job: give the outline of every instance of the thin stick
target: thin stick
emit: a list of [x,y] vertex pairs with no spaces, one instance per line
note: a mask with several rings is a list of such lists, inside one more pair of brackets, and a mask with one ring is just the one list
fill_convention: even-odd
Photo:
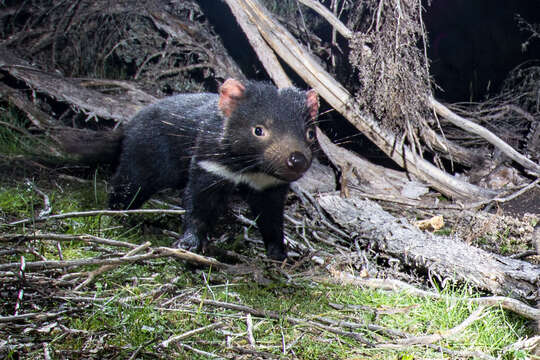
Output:
[[537,179],[533,181],[519,190],[505,197],[496,197],[491,199],[473,203],[467,204],[467,205],[463,207],[467,209],[471,208],[474,208],[480,206],[485,205],[492,202],[505,202],[510,201],[516,198],[533,188],[539,184],[540,184],[540,178],[537,178]]
[[132,210],[97,210],[77,212],[73,212],[53,215],[41,217],[31,218],[24,219],[9,223],[8,225],[14,225],[25,224],[31,222],[41,222],[49,220],[53,220],[69,218],[74,217],[89,217],[102,215],[115,216],[119,215],[142,214],[175,214],[180,215],[185,213],[185,210],[163,209],[136,209]]
[[170,248],[166,247],[159,247],[155,250],[164,255],[169,256],[175,257],[189,262],[194,263],[202,264],[208,266],[213,266],[219,268],[227,268],[228,265],[217,260],[213,258],[194,253],[183,249]]
[[320,2],[311,0],[297,0],[306,6],[312,9],[328,21],[333,27],[336,30],[346,39],[352,39],[353,32],[349,29],[330,11],[324,6]]
[[246,317],[247,331],[247,335],[249,344],[250,344],[254,349],[256,345],[255,339],[253,333],[253,324],[251,314],[248,313]]
[[359,334],[328,326],[314,321],[283,315],[273,311],[259,310],[243,305],[218,301],[193,297],[190,300],[194,303],[226,308],[233,310],[240,311],[259,317],[277,320],[283,319],[291,323],[301,325],[307,325],[322,329],[334,334],[349,337],[371,347],[374,345]]
[[512,147],[490,131],[482,126],[460,116],[453,112],[445,106],[433,98],[429,98],[429,103],[438,114],[442,116],[454,125],[473,134],[480,136],[499,149],[510,158],[530,170],[539,175],[540,175],[540,165],[534,162],[518,152]]
[[[98,259],[94,258],[74,260],[54,261],[39,261],[27,263],[26,266],[27,270],[41,270],[92,265],[116,265],[130,263],[144,260],[167,257],[175,257],[193,263],[202,264],[208,266],[214,266],[220,268],[225,268],[229,265],[222,263],[215,259],[190,252],[186,250],[163,247],[153,248],[150,252],[145,254],[126,257],[105,259]],[[18,269],[19,263],[8,263],[6,264],[0,264],[0,271]]]
[[57,317],[64,314],[72,312],[68,310],[58,312],[54,313],[47,313],[41,312],[24,314],[8,316],[0,316],[0,323],[14,322],[23,320],[27,320],[31,319],[36,320],[44,320]]
[[[93,271],[89,272],[87,279],[85,280],[77,286],[76,286],[74,290],[77,291],[87,285],[91,284],[97,276],[118,266],[120,264],[113,265],[105,265]],[[140,252],[145,250],[151,246],[151,242],[147,242],[130,251],[122,258],[126,258],[134,255]]]
[[43,240],[66,241],[74,241],[78,240],[87,242],[120,247],[136,248],[139,245],[126,242],[108,239],[86,234],[82,235],[73,235],[45,233],[46,234],[0,234],[0,243],[5,242],[30,241],[31,240]]
[[223,358],[218,355],[201,350],[188,345],[183,343],[176,343],[176,345],[183,348],[191,351],[200,355],[201,355],[212,358]]
[[42,196],[44,205],[43,206],[43,210],[40,211],[39,216],[40,217],[46,216],[50,214],[52,210],[50,200],[47,194],[46,194],[37,187],[33,182],[28,179],[25,180],[25,181],[27,185],[28,185],[37,193],[41,196]]
[[461,333],[474,322],[480,319],[486,307],[481,306],[470,315],[467,319],[457,326],[449,330],[434,334],[415,337],[410,337],[402,339],[398,339],[393,343],[381,343],[376,345],[377,348],[396,349],[400,349],[415,345],[425,345],[432,344],[444,339],[451,338]]
[[529,319],[536,320],[540,320],[540,310],[530,306],[516,299],[501,296],[497,296],[474,298],[462,298],[445,296],[434,292],[422,290],[415,287],[402,281],[394,279],[374,279],[376,278],[366,279],[360,278],[348,273],[342,272],[334,272],[334,278],[320,278],[319,280],[330,282],[334,282],[359,285],[360,286],[366,286],[372,288],[395,291],[404,291],[414,296],[453,300],[458,301],[465,301],[478,304],[484,306],[500,306],[503,308],[514,312]]
[[164,348],[168,347],[171,342],[177,342],[181,340],[183,340],[194,335],[207,331],[223,327],[225,323],[221,322],[218,322],[202,327],[185,332],[185,333],[173,336],[166,340],[165,340],[159,344],[159,346]]
[[[42,261],[30,262],[26,264],[27,270],[40,270],[55,269],[59,268],[80,266],[97,265],[113,265],[130,263],[138,261],[152,259],[167,256],[152,251],[146,254],[122,258],[99,259],[95,258],[75,260],[53,261]],[[0,264],[0,270],[15,270],[19,265],[19,263],[9,263],[5,264]]]

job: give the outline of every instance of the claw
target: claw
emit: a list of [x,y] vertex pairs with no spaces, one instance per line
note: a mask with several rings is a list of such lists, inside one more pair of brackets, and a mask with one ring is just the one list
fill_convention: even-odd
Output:
[[185,233],[182,237],[172,244],[176,248],[183,249],[189,251],[198,251],[200,248],[201,243],[197,236],[195,234],[191,233]]

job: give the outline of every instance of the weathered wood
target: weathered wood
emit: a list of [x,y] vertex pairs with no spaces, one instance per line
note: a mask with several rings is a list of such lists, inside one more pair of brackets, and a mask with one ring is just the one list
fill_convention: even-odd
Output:
[[[152,2],[148,2],[149,9],[147,14],[152,20],[157,28],[168,34],[171,40],[175,39],[182,43],[187,43],[189,47],[196,46],[198,50],[206,54],[207,60],[210,66],[215,72],[216,77],[224,79],[232,77],[242,80],[245,76],[237,64],[228,54],[225,48],[221,42],[217,37],[212,38],[212,35],[206,31],[203,27],[198,26],[197,22],[185,23],[176,16],[162,9],[155,6]],[[191,39],[186,41],[186,37]],[[213,40],[208,42],[208,38]]]
[[323,5],[320,2],[312,0],[298,0],[299,2],[315,11],[329,22],[343,37],[347,39],[351,39],[354,33],[346,26],[330,11]]
[[540,175],[540,165],[527,158],[490,131],[482,126],[460,116],[456,114],[433,98],[429,98],[430,104],[437,113],[453,124],[469,132],[480,136],[499,149],[510,158],[537,175]]
[[6,71],[14,77],[24,82],[33,89],[46,94],[56,99],[73,105],[88,114],[89,118],[96,116],[108,119],[113,119],[119,121],[127,121],[143,106],[125,101],[120,101],[114,96],[105,95],[97,91],[80,86],[75,80],[44,72],[28,64],[23,60],[18,58],[6,48],[0,48],[0,69]]
[[444,157],[452,161],[472,168],[476,168],[486,166],[488,161],[490,161],[489,152],[484,148],[479,148],[469,149],[459,145],[454,142],[447,139],[428,127],[421,129],[420,135],[429,148],[436,150],[443,157]]
[[375,194],[384,194],[388,201],[393,201],[404,202],[411,199],[417,200],[422,195],[426,194],[429,190],[427,185],[414,179],[410,179],[405,172],[397,171],[376,165],[344,148],[332,143],[326,135],[317,128],[317,138],[321,147],[332,163],[340,168],[342,172],[342,191],[349,186],[366,193]]
[[281,66],[274,52],[267,45],[254,24],[249,21],[246,14],[236,2],[229,2],[230,8],[238,23],[244,32],[257,56],[267,71],[270,77],[278,87],[288,87],[292,86],[292,83]]
[[39,109],[30,101],[25,97],[18,91],[0,82],[0,97],[4,98],[10,102],[22,111],[24,111],[28,118],[32,123],[35,127],[42,128],[53,125],[52,119],[45,113]]
[[336,195],[322,195],[317,199],[322,208],[348,233],[357,233],[361,236],[373,240],[380,251],[398,258],[406,264],[418,268],[428,270],[433,274],[446,278],[452,278],[498,295],[510,296],[515,298],[531,300],[535,298],[540,284],[540,266],[490,253],[468,245],[458,239],[446,236],[436,236],[429,233],[424,233],[401,219],[397,219],[385,211],[376,203],[355,198],[344,199]]

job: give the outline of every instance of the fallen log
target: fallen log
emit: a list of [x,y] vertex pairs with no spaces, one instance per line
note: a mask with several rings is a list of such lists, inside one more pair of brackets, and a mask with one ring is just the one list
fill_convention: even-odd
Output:
[[401,260],[404,264],[428,271],[432,274],[445,278],[451,278],[461,282],[469,284],[497,295],[507,296],[525,300],[535,300],[538,296],[537,292],[540,285],[540,266],[518,260],[487,252],[481,249],[468,245],[459,239],[447,236],[438,236],[420,231],[405,221],[394,217],[385,211],[376,203],[354,197],[346,199],[334,194],[327,194],[319,196],[318,201],[320,205],[331,217],[338,224],[348,233],[357,233],[363,238],[373,239],[378,250]]
[[0,70],[5,71],[15,78],[25,83],[32,89],[38,92],[43,93],[56,99],[71,105],[87,114],[88,118],[97,117],[108,119],[112,119],[120,122],[127,121],[139,110],[145,105],[151,103],[147,101],[141,104],[133,101],[120,100],[115,96],[106,95],[95,90],[86,88],[76,79],[67,78],[62,76],[42,71],[19,58],[6,48],[0,48]]

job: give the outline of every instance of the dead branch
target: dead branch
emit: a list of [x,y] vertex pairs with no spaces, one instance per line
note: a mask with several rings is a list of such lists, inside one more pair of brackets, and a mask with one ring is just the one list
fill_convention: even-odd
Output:
[[526,299],[534,298],[537,290],[540,285],[540,266],[490,253],[468,245],[461,241],[444,236],[435,236],[431,234],[422,232],[414,227],[395,218],[386,212],[377,204],[355,198],[343,199],[336,195],[328,195],[319,196],[319,202],[321,206],[346,232],[359,234],[368,239],[376,239],[376,246],[380,251],[400,259],[406,264],[415,267],[425,269],[443,278],[452,278],[472,285],[499,295],[511,294],[517,298]]
[[[77,291],[93,282],[97,276],[116,267],[118,265],[105,265],[101,267],[88,273],[88,278],[75,287],[74,290]],[[123,258],[127,258],[147,249],[151,246],[151,242],[147,242],[131,250],[124,255]]]
[[494,202],[504,203],[505,202],[510,201],[520,196],[529,191],[540,184],[540,178],[537,179],[524,186],[520,189],[509,195],[502,197],[498,196],[488,200],[468,204],[463,208],[475,208]]
[[108,96],[96,91],[79,86],[75,80],[69,79],[58,75],[54,75],[40,70],[14,55],[11,51],[4,47],[0,48],[0,69],[6,71],[15,78],[24,82],[33,89],[46,94],[56,99],[73,105],[87,113],[89,118],[97,116],[107,119],[113,119],[117,121],[128,121],[142,106],[127,102],[119,101],[115,96]]
[[279,63],[279,62],[273,51],[267,45],[254,24],[250,22],[246,14],[238,4],[233,2],[229,4],[232,12],[236,18],[238,23],[246,35],[250,43],[264,67],[267,70],[270,77],[278,87],[288,87],[292,86],[292,83]]
[[436,343],[442,340],[451,338],[461,334],[469,326],[476,321],[482,318],[482,314],[486,308],[481,305],[478,309],[471,313],[471,315],[459,325],[451,329],[435,334],[413,337],[409,337],[397,340],[393,343],[380,343],[375,346],[378,348],[401,349],[415,345],[424,345]]
[[426,185],[414,179],[409,179],[406,173],[397,171],[373,164],[349,151],[332,143],[324,133],[317,128],[317,138],[321,148],[333,164],[341,169],[341,185],[342,193],[350,187],[368,194],[384,194],[384,198],[388,201],[393,201],[402,203],[415,201],[414,206],[420,206],[418,199],[429,191]]
[[0,82],[0,96],[6,99],[13,104],[19,109],[25,112],[28,118],[32,123],[35,126],[39,128],[45,128],[53,125],[54,122],[49,115],[42,111],[38,108],[30,101],[18,91]]
[[[31,271],[35,271],[74,267],[94,265],[112,265],[127,264],[140,261],[164,257],[164,255],[157,253],[151,251],[151,252],[141,255],[132,256],[124,258],[119,258],[101,259],[93,258],[73,260],[55,261],[56,260],[43,261],[27,262],[26,265],[27,270]],[[0,265],[0,271],[11,270],[17,269],[20,265],[19,263],[5,263]]]
[[166,256],[174,257],[191,263],[200,264],[207,266],[212,266],[218,268],[228,268],[228,265],[220,262],[214,258],[208,257],[198,254],[182,249],[171,248],[165,247],[159,247],[155,250]]
[[480,136],[498,148],[510,158],[531,171],[533,173],[540,175],[540,166],[515,150],[509,145],[497,136],[485,128],[456,114],[433,98],[429,98],[430,105],[434,108],[435,111],[453,124],[469,132]]
[[439,152],[444,157],[454,162],[456,162],[472,168],[483,166],[485,162],[489,160],[489,152],[484,148],[476,148],[473,150],[459,145],[440,135],[430,128],[426,127],[420,130],[420,136],[426,143],[430,147]]
[[[151,248],[149,252],[144,254],[131,256],[102,259],[93,258],[73,260],[57,260],[26,262],[26,270],[34,271],[74,267],[96,265],[116,265],[127,264],[145,260],[167,257],[175,257],[179,259],[193,263],[224,268],[228,266],[214,259],[190,252],[186,250],[162,247],[157,248]],[[20,263],[5,263],[0,265],[0,271],[19,269]]]
[[0,316],[0,323],[7,323],[20,321],[24,320],[28,320],[41,321],[58,317],[73,312],[70,310],[63,310],[65,311],[53,312],[41,312],[22,314],[18,315],[6,316]]
[[502,296],[496,296],[472,298],[460,298],[448,296],[435,292],[420,289],[405,282],[395,279],[362,278],[349,273],[330,268],[331,278],[317,278],[318,281],[324,282],[328,281],[343,284],[350,284],[377,289],[392,291],[401,291],[414,296],[448,300],[449,301],[464,301],[481,305],[482,306],[497,306],[513,312],[532,320],[540,320],[540,310],[530,306],[516,299]]
[[19,220],[10,223],[7,225],[18,225],[22,224],[38,222],[42,222],[50,220],[56,220],[75,217],[85,217],[100,216],[104,215],[109,216],[113,216],[135,214],[171,214],[180,215],[185,213],[185,210],[163,209],[134,209],[132,210],[97,210],[77,212],[73,212],[40,217],[31,218]]
[[159,346],[164,348],[168,347],[170,343],[177,342],[206,331],[220,328],[224,326],[224,322],[219,321],[212,324],[206,326],[191,330],[179,335],[172,336],[166,340],[161,342]]
[[30,234],[32,235],[24,234],[0,234],[0,243],[18,242],[25,241],[41,240],[64,241],[70,241],[77,240],[84,241],[90,243],[95,243],[105,245],[121,247],[136,248],[138,245],[126,242],[108,239],[86,234],[82,235],[51,234],[42,233]]
[[324,6],[320,2],[311,0],[299,0],[299,2],[312,9],[328,21],[343,37],[347,39],[351,39],[354,33],[349,29],[330,11]]

